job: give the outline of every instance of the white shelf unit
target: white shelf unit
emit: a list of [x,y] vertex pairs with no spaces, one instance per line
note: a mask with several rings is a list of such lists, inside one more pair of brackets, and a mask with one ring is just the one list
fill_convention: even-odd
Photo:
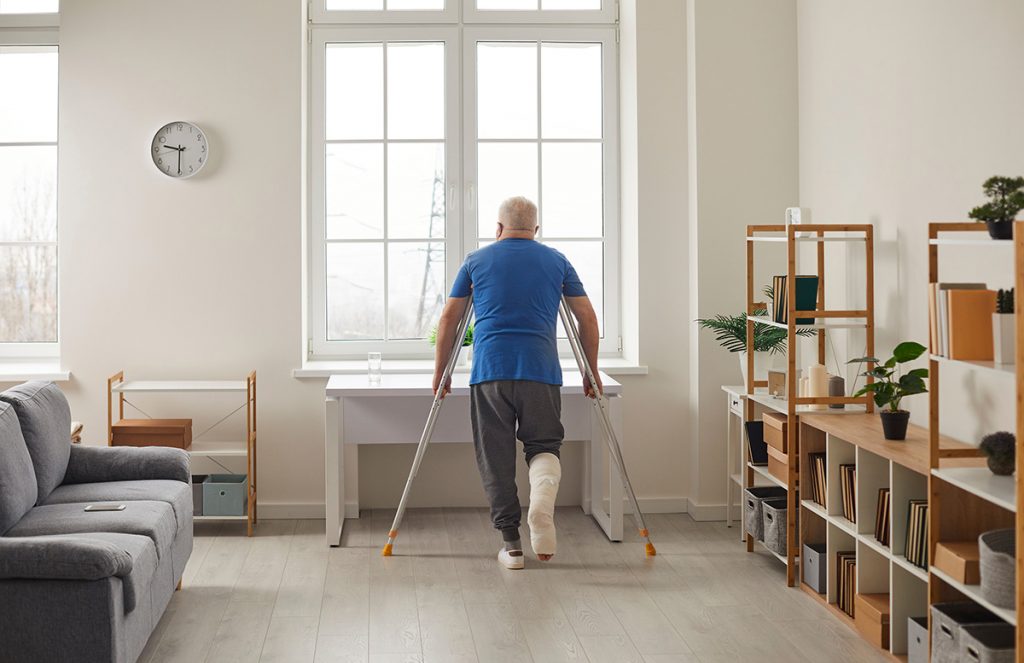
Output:
[[[819,236],[815,235],[811,236],[798,236],[794,236],[794,241],[799,242],[814,243],[827,242],[825,243],[861,242],[865,242],[865,236],[859,236],[831,235]],[[788,240],[785,235],[772,235],[768,236],[751,236],[747,238],[747,242],[758,243],[786,243]]]
[[993,361],[971,361],[950,359],[940,355],[931,355],[930,359],[941,364],[957,366],[958,365],[972,369],[979,369],[998,372],[1012,376],[1016,374],[1016,364],[998,364]]
[[125,380],[123,369],[107,380],[107,406],[108,446],[113,443],[113,406],[116,394],[118,414],[118,420],[124,420],[126,394],[215,393],[233,393],[244,394],[246,415],[246,431],[244,440],[234,441],[221,441],[193,440],[191,447],[187,451],[192,458],[245,458],[248,481],[248,491],[245,515],[229,516],[193,516],[194,520],[210,521],[208,520],[247,521],[247,536],[251,536],[258,521],[257,486],[256,371],[252,370],[244,380]]
[[[800,324],[796,325],[796,329],[801,330],[817,330],[840,329],[862,329],[866,327],[866,323],[862,322],[833,322],[806,324]],[[756,315],[747,315],[748,321],[775,327],[786,330],[789,326],[785,323],[778,322],[769,317]]]

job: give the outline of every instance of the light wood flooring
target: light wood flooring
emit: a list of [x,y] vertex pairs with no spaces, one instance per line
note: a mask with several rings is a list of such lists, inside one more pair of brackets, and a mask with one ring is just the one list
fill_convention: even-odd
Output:
[[[539,563],[528,549],[525,571],[500,570],[495,559],[500,537],[491,529],[485,509],[410,509],[391,558],[378,555],[394,512],[373,510],[345,523],[344,548],[326,548],[323,520],[262,521],[252,539],[244,536],[244,523],[196,523],[195,548],[182,582],[140,660],[147,663],[243,661],[421,663],[536,661],[756,663],[817,661],[861,663],[886,660],[850,629],[798,589],[786,589],[783,565],[765,552],[746,553],[735,526],[728,530],[723,523],[698,523],[685,515],[649,515],[647,520],[659,555],[649,560],[637,539],[613,545],[578,507],[557,510],[559,553],[550,563]],[[529,548],[524,516],[524,544]]]

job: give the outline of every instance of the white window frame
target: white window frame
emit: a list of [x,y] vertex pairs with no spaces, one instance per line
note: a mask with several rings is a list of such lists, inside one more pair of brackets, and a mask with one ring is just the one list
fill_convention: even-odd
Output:
[[602,8],[597,10],[480,10],[476,8],[477,0],[463,0],[463,21],[467,24],[561,24],[565,25],[582,24],[615,24],[618,16],[618,0],[602,0]]
[[326,8],[327,0],[313,0],[308,7],[310,19],[315,25],[338,24],[456,24],[459,20],[459,0],[445,0],[444,10],[330,10]]
[[[59,21],[59,14],[0,14],[0,46],[54,47],[59,49],[57,25]],[[61,300],[59,252],[59,214],[58,217],[58,239],[54,241],[0,242],[0,246],[54,246],[58,252],[57,277],[57,342],[0,342],[0,360],[9,359],[51,359],[60,357],[61,319]],[[58,149],[58,166],[59,164],[59,135],[55,143],[46,142],[38,144],[55,144]],[[59,176],[57,185],[59,191]]]

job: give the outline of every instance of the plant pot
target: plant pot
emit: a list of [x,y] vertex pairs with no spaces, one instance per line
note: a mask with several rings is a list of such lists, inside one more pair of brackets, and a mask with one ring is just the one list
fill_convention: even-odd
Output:
[[458,356],[456,364],[457,366],[462,367],[466,366],[471,357],[472,351],[472,346],[467,346],[463,345],[461,349]]
[[906,435],[909,422],[909,412],[902,410],[898,411],[884,410],[879,413],[881,420],[884,436],[888,440],[901,441],[906,439]]
[[994,313],[992,316],[994,360],[995,364],[1015,364],[1015,313]]
[[997,240],[1009,240],[1013,238],[1013,228],[1014,224],[1011,222],[998,222],[986,221],[986,224],[990,237]]
[[[755,381],[767,381],[768,377],[768,370],[771,366],[772,360],[771,354],[767,352],[754,352],[754,377]],[[743,386],[745,387],[747,383],[747,353],[744,351],[737,353],[740,365]]]

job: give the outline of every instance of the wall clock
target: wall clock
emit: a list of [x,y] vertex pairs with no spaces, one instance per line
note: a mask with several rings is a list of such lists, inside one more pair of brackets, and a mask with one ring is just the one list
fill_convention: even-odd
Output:
[[164,174],[173,178],[188,178],[199,172],[208,161],[209,147],[205,133],[192,123],[184,121],[167,123],[157,131],[152,140],[151,155],[154,165]]

